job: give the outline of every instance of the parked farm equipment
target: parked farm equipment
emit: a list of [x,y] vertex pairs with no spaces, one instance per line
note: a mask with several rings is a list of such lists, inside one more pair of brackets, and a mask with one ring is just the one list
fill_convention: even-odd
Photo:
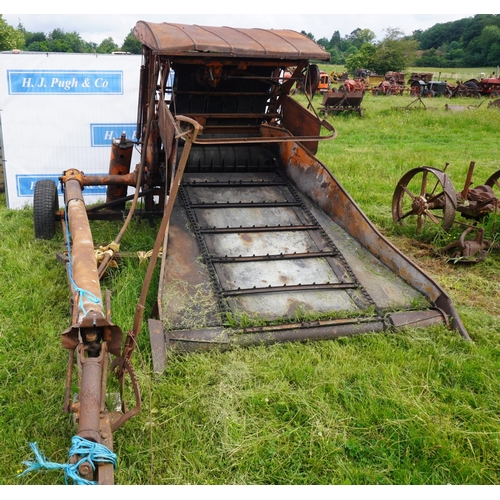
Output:
[[354,79],[347,79],[340,85],[338,91],[348,93],[359,92],[364,94],[366,90],[367,86],[362,78],[356,78]]
[[318,84],[316,92],[324,92],[330,90],[331,82],[331,81],[330,77],[328,73],[324,71],[320,71],[319,83]]
[[[289,95],[294,83],[308,74],[317,73],[308,60],[329,60],[330,55],[307,37],[289,30],[238,29],[138,22],[133,33],[143,45],[136,144],[124,136],[113,142],[108,175],[88,175],[69,167],[60,178],[64,194],[64,209],[59,211],[56,185],[51,181],[39,181],[35,187],[34,210],[35,234],[38,238],[51,238],[60,222],[68,251],[59,256],[67,271],[72,303],[72,325],[62,334],[62,345],[69,353],[64,409],[75,414],[78,437],[90,445],[113,451],[113,433],[141,409],[140,388],[131,363],[144,318],[146,297],[161,254],[156,317],[149,320],[153,367],[158,373],[164,369],[166,350],[185,351],[332,338],[369,332],[394,331],[409,325],[415,327],[446,323],[468,340],[468,334],[447,293],[377,230],[329,170],[315,155],[320,141],[334,140],[337,132],[331,125],[303,107]],[[132,329],[125,333],[111,321],[111,296],[101,290],[100,280],[118,249],[130,219],[140,214],[161,220],[138,300]],[[102,484],[113,484],[113,463],[76,451],[70,458],[80,478]],[[97,260],[89,220],[124,218],[125,222],[113,243],[104,248],[102,260]],[[106,386],[108,375],[118,378],[120,388],[131,388],[134,401],[130,410],[121,396],[121,410],[106,408]],[[106,203],[86,208],[83,195],[86,186],[107,185]],[[131,150],[140,146],[140,163],[131,171]],[[70,391],[78,379],[78,397],[74,400]],[[198,313],[196,324],[189,321],[189,311]],[[282,78],[287,68],[294,68],[291,78]],[[127,188],[135,188],[134,195],[127,196]]]
[[361,104],[364,96],[362,91],[345,92],[343,91],[331,91],[329,92],[324,92],[323,95],[322,106],[317,110],[320,112],[326,117],[331,114],[337,114],[343,112],[357,112],[361,118],[363,110]]
[[449,85],[449,89],[451,92],[451,97],[480,97],[480,95],[477,91],[477,89],[471,87],[464,84],[463,82],[457,81],[456,85]]
[[317,92],[321,93],[330,89],[331,83],[330,77],[328,73],[319,69],[318,65],[310,65],[304,75],[300,76],[297,81],[295,91],[298,93],[302,93],[306,92],[307,94],[311,95]]
[[482,101],[477,105],[449,105],[447,102],[445,105],[445,110],[454,112],[465,111],[474,111],[480,108],[484,101]]
[[412,97],[416,97],[420,96],[425,97],[430,97],[443,96],[448,98],[452,96],[452,92],[447,82],[445,81],[430,81],[426,82],[422,80],[414,80],[409,82],[410,90],[410,94]]
[[371,88],[377,87],[380,83],[384,81],[385,77],[383,75],[371,74],[366,78],[365,79],[365,83]]
[[343,82],[350,78],[349,77],[348,73],[344,71],[331,71],[329,75],[332,83],[336,81],[338,83]]
[[[393,219],[397,224],[404,225],[408,223],[415,223],[417,235],[421,233],[426,225],[438,227],[445,231],[449,231],[454,224],[466,227],[458,240],[440,250],[443,252],[454,251],[453,262],[478,262],[484,259],[490,249],[499,247],[495,242],[484,240],[484,229],[476,225],[490,214],[496,214],[500,208],[500,200],[498,196],[500,192],[500,170],[491,175],[484,184],[473,187],[473,176],[475,163],[471,161],[463,190],[456,192],[450,179],[446,174],[447,164],[443,170],[428,166],[417,167],[409,171],[399,180],[394,193],[392,203],[392,213]],[[457,215],[461,215],[464,220],[456,220]],[[475,235],[471,240],[466,238]]]
[[479,90],[478,82],[476,79],[472,79],[463,83],[463,87],[461,88],[465,88],[465,96],[468,97],[481,98],[481,93]]
[[388,96],[397,95],[402,95],[405,89],[404,85],[402,85],[394,81],[392,82],[386,80],[381,82],[378,87],[374,87],[372,90],[372,95],[384,95]]
[[433,78],[434,74],[433,73],[425,72],[412,72],[409,78],[407,83],[409,84],[413,81],[422,81],[425,83],[430,82]]
[[500,96],[500,78],[484,78],[480,80],[472,79],[464,82],[464,86],[468,89],[470,94],[474,95],[476,97],[485,97],[496,98]]
[[385,80],[391,83],[395,83],[401,85],[399,86],[404,86],[405,84],[405,73],[403,73],[395,71],[389,71],[385,73]]

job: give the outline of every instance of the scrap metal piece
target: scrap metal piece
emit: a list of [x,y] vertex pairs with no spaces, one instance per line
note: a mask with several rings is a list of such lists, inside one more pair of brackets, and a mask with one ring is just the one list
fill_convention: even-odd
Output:
[[[459,240],[455,241],[444,247],[438,250],[438,254],[444,254],[454,250],[452,257],[447,259],[447,263],[460,264],[472,264],[484,261],[487,257],[490,250],[500,248],[500,244],[494,244],[490,241],[484,238],[484,228],[478,227],[468,227],[460,236]],[[476,237],[473,239],[465,239],[474,229],[476,232]]]

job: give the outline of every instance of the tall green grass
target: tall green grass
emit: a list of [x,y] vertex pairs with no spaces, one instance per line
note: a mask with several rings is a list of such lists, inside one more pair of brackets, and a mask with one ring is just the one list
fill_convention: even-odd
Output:
[[[320,145],[318,155],[382,232],[444,286],[451,296],[474,342],[468,342],[444,327],[409,330],[395,334],[379,333],[334,340],[184,355],[169,355],[167,370],[161,376],[152,372],[148,334],[145,326],[133,359],[143,396],[143,411],[114,433],[114,447],[119,459],[115,480],[120,484],[499,484],[500,480],[500,345],[499,255],[493,252],[485,262],[469,267],[452,266],[432,253],[433,236],[416,237],[414,227],[396,228],[391,217],[391,197],[397,181],[407,170],[424,164],[441,168],[449,161],[447,172],[458,190],[462,188],[470,161],[476,161],[475,183],[480,184],[499,168],[500,112],[483,104],[477,109],[456,113],[446,112],[443,104],[480,104],[474,100],[450,101],[438,98],[426,100],[427,110],[402,111],[412,98],[367,95],[363,101],[364,117],[347,113],[329,118],[339,133],[336,139]],[[48,459],[65,463],[74,427],[71,417],[62,412],[67,354],[61,347],[61,334],[69,325],[69,299],[65,273],[54,254],[64,248],[61,235],[48,242],[34,241],[31,209],[12,211],[5,209],[5,195],[0,195],[0,434],[3,445],[0,475],[1,484],[63,484],[60,472],[41,472],[18,479],[23,460],[33,459],[28,443],[35,440]],[[125,331],[131,328],[145,268],[135,259],[127,259],[103,281],[103,288],[112,290],[113,321]],[[136,222],[122,241],[122,251],[150,250],[156,230],[146,222]],[[118,231],[118,223],[93,224],[96,245],[110,243]],[[155,298],[155,283],[148,304],[148,313]],[[318,95],[313,102],[317,108],[322,104]]]

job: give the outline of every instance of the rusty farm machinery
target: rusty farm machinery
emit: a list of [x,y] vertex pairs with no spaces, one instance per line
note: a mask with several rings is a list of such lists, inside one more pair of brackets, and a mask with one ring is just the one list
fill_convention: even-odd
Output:
[[364,95],[362,91],[329,91],[322,93],[322,106],[318,110],[325,117],[331,114],[337,114],[343,112],[357,112],[361,118],[363,111],[361,105]]
[[367,88],[362,78],[358,78],[352,79],[346,78],[338,88],[333,88],[327,91],[322,91],[322,106],[318,110],[325,118],[331,114],[337,114],[343,112],[357,112],[361,118],[363,111],[361,104]]
[[[399,225],[414,223],[417,235],[421,233],[425,226],[434,226],[448,232],[454,224],[464,228],[458,239],[450,244],[437,250],[440,254],[452,253],[451,263],[473,263],[483,261],[490,250],[500,248],[496,239],[489,240],[485,238],[484,227],[478,224],[491,214],[496,215],[500,208],[500,170],[494,173],[481,185],[473,185],[473,176],[475,163],[471,161],[462,191],[456,191],[446,171],[448,163],[443,170],[428,166],[417,167],[407,172],[398,182],[393,196],[392,207],[393,220]],[[456,219],[458,215],[462,216],[461,220]]]
[[[116,461],[96,458],[113,452],[113,433],[141,410],[141,396],[132,358],[144,319],[145,301],[154,272],[160,273],[155,316],[148,321],[154,371],[161,372],[165,367],[166,351],[191,351],[308,340],[321,340],[369,332],[396,331],[401,328],[445,324],[469,341],[468,334],[447,292],[382,235],[316,155],[319,142],[335,139],[337,130],[289,96],[293,85],[307,73],[310,60],[329,60],[330,55],[307,37],[289,30],[219,28],[138,21],[133,32],[144,48],[138,104],[137,142],[123,136],[113,142],[108,175],[87,175],[70,167],[60,177],[65,205],[59,210],[56,183],[42,180],[35,187],[34,214],[36,238],[51,238],[60,224],[68,249],[59,259],[66,268],[72,304],[71,324],[62,334],[62,347],[69,352],[64,408],[75,415],[76,437],[84,442],[86,451],[98,445],[103,454],[74,449],[69,460],[75,477],[99,484],[113,484]],[[132,329],[125,332],[111,321],[111,293],[102,291],[100,281],[115,254],[132,215],[140,213],[161,220],[138,299]],[[90,223],[91,219],[126,220],[114,242],[105,249],[102,260],[97,260]],[[107,377],[113,377],[134,396],[130,408],[121,397],[121,406],[106,407]],[[86,187],[107,185],[106,202],[87,208],[83,194]],[[195,327],[187,321],[188,311],[198,308],[204,319]],[[140,163],[131,170],[131,150],[140,147]],[[445,193],[443,201],[446,222],[454,205]],[[235,322],[241,316],[259,320],[249,324]],[[295,68],[289,78],[281,77],[288,68]],[[211,300],[196,300],[200,295]]]

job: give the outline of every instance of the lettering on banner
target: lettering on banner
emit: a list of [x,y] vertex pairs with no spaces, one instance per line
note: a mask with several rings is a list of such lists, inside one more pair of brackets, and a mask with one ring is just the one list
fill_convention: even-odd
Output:
[[87,94],[91,95],[100,94],[114,95],[123,94],[123,71],[75,71],[37,70],[7,70],[8,86],[9,94],[13,95],[20,94]]
[[134,141],[137,140],[137,127],[136,123],[120,124],[105,123],[107,124],[91,124],[91,147],[110,147],[113,139],[120,138],[124,132],[126,135],[127,139]]

